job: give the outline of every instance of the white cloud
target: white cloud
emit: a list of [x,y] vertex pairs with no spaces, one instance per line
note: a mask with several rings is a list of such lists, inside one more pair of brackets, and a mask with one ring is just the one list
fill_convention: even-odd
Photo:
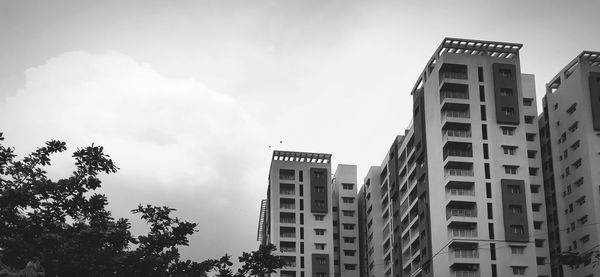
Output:
[[[167,78],[158,73],[149,64],[140,64],[128,56],[114,52],[95,54],[83,52],[69,52],[50,59],[44,64],[26,71],[26,86],[7,99],[0,110],[0,130],[5,133],[7,144],[15,146],[20,153],[28,152],[50,139],[65,140],[71,153],[76,147],[86,146],[93,142],[104,147],[121,169],[115,176],[104,177],[104,188],[116,216],[132,217],[127,212],[139,203],[152,203],[179,208],[182,218],[201,223],[200,234],[194,237],[199,245],[205,240],[227,241],[227,232],[210,227],[214,221],[225,221],[223,228],[254,227],[258,200],[266,190],[266,146],[263,128],[234,98],[211,90],[198,81]],[[230,239],[219,249],[203,249],[203,255],[219,255],[236,244],[247,245],[253,241],[246,238]],[[57,169],[51,172],[56,175],[64,176],[72,170],[72,159],[65,155],[57,160]],[[244,212],[227,211],[237,206],[247,207]]]

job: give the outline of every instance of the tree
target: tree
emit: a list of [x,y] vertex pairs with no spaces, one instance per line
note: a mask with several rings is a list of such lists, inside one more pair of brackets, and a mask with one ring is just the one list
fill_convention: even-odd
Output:
[[[54,181],[46,176],[45,166],[50,166],[50,155],[66,151],[66,143],[54,139],[21,160],[17,160],[14,149],[3,145],[4,137],[0,135],[0,276],[19,274],[32,269],[40,275],[53,276],[206,276],[206,273],[217,268],[231,272],[228,254],[219,260],[209,260],[201,262],[180,259],[178,247],[189,245],[188,237],[196,231],[197,224],[174,218],[170,214],[176,209],[149,205],[136,207],[132,212],[141,216],[151,227],[147,235],[133,236],[130,231],[131,226],[127,218],[114,219],[106,208],[108,201],[105,195],[94,192],[102,186],[98,175],[116,173],[119,169],[100,146],[91,146],[76,150],[73,154],[76,168],[70,177]],[[264,272],[283,267],[279,257],[271,255],[274,246],[251,253],[244,253],[240,260],[248,270],[244,273]],[[253,268],[262,265],[270,268]],[[25,268],[19,271],[14,268]]]

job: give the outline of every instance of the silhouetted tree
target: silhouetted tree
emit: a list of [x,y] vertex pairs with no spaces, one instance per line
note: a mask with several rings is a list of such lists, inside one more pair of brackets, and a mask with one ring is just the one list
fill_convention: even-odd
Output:
[[[201,262],[180,259],[178,247],[189,245],[188,236],[195,232],[197,224],[171,217],[172,208],[140,205],[131,212],[140,215],[150,226],[149,234],[135,237],[131,234],[129,220],[122,218],[115,220],[106,208],[108,201],[105,195],[93,192],[102,185],[98,175],[115,173],[119,169],[100,146],[91,146],[76,150],[73,154],[76,167],[70,177],[54,181],[47,177],[44,167],[50,165],[50,155],[65,151],[67,144],[53,139],[21,160],[17,160],[13,148],[4,146],[2,133],[0,133],[0,276],[20,274],[26,271],[32,274],[51,276],[206,276],[207,272],[217,269],[222,276],[231,276],[229,256],[225,255],[219,260],[209,260]],[[244,264],[239,274],[273,271],[283,265],[278,257],[270,254],[276,247],[270,246],[248,254],[244,253],[240,260]]]

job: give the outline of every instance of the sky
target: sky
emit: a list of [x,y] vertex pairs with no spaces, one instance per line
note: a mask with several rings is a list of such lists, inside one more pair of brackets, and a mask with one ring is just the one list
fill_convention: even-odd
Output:
[[[260,200],[266,196],[267,180],[272,149],[333,153],[333,169],[338,163],[358,165],[358,179],[362,180],[370,165],[380,165],[394,138],[410,124],[412,104],[411,90],[426,63],[445,36],[521,43],[521,72],[535,74],[538,99],[543,96],[545,83],[583,50],[600,51],[598,20],[599,1],[341,1],[336,0],[176,1],[56,1],[0,0],[0,131],[17,152],[24,155],[52,138],[66,141],[70,152],[91,144],[102,145],[120,168],[118,173],[103,177],[102,192],[108,196],[114,217],[134,218],[129,212],[139,204],[166,205],[177,209],[176,216],[199,224],[198,231],[191,237],[190,246],[181,249],[183,257],[198,260],[219,257],[224,253],[237,255],[257,248],[256,233]],[[66,177],[73,169],[73,160],[68,153],[56,156],[49,173],[55,177]],[[134,219],[134,233],[144,232],[145,225]]]

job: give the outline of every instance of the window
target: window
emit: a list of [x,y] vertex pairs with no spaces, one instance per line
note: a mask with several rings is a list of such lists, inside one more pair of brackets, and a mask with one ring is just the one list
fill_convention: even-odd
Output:
[[325,215],[321,215],[315,214],[314,217],[315,217],[315,221],[324,221],[324,219]]
[[580,157],[579,159],[572,164],[572,165],[574,168],[578,168],[582,165],[582,161]]
[[325,250],[325,245],[327,244],[323,243],[315,243],[314,246],[315,244],[315,249],[320,250]]
[[528,150],[527,153],[528,158],[531,159],[535,159],[536,157],[537,151],[533,150]]
[[357,251],[354,250],[344,250],[344,255],[347,256],[355,256],[355,252]]
[[521,189],[520,186],[516,185],[509,185],[507,186],[509,191],[513,194],[519,194],[521,193]]
[[317,264],[323,265],[327,264],[327,259],[322,257],[317,257],[316,260]]
[[532,106],[533,102],[533,99],[531,98],[523,98],[523,105],[526,106]]
[[573,133],[576,129],[577,131],[578,126],[578,122],[573,123],[569,128],[568,128],[571,133]]
[[515,155],[517,147],[515,146],[510,146],[504,145],[502,146],[504,154],[509,155]]
[[542,239],[535,239],[535,246],[538,247],[544,247],[544,240]]
[[348,210],[344,210],[342,211],[344,216],[350,216],[350,217],[354,216],[354,211]]
[[504,68],[500,68],[499,70],[499,74],[501,77],[508,78],[512,78],[512,71],[509,69]]
[[486,124],[482,124],[482,139],[487,140],[488,138],[487,126]]
[[541,221],[534,221],[534,229],[537,230],[541,230],[543,222]]
[[513,96],[513,90],[509,88],[500,88],[500,95],[503,96]]
[[573,150],[574,150],[578,149],[580,146],[580,140],[578,140],[569,147]]
[[529,124],[533,124],[534,118],[534,116],[524,116],[524,119],[525,123]]
[[522,206],[520,205],[509,205],[509,208],[512,214],[521,214],[523,213]]
[[354,230],[355,224],[343,224],[344,231],[345,230]]
[[534,168],[530,167],[529,170],[529,175],[532,176],[537,176],[538,174],[538,168]]
[[343,183],[342,185],[344,190],[352,190],[354,186],[354,184]]
[[483,68],[484,67],[478,67],[478,80],[479,82],[483,82],[484,81]]
[[586,196],[581,196],[580,198],[576,200],[576,201],[579,206],[581,206],[585,203],[586,199]]
[[566,110],[569,115],[573,114],[573,112],[575,112],[577,104],[578,103],[575,103],[573,104]]
[[481,119],[482,121],[486,121],[487,117],[486,119],[486,107],[485,105],[481,105],[480,108]]
[[518,166],[510,165],[505,165],[503,166],[506,174],[511,174],[513,175],[518,174]]
[[354,198],[352,197],[342,197],[343,203],[350,203],[348,204],[354,203]]
[[545,259],[547,258],[543,257],[536,257],[536,261],[537,265],[544,265],[545,263]]
[[583,183],[583,177],[580,178],[576,181],[574,183],[575,186],[580,187]]
[[325,201],[323,200],[314,200],[314,206],[317,207],[322,208],[326,206],[325,203]]
[[519,246],[510,246],[511,250],[511,253],[514,254],[520,255],[524,254],[524,251],[525,247]]
[[355,241],[355,237],[343,237],[344,243],[354,243]]
[[281,180],[295,180],[295,172],[294,170],[286,169],[280,169],[279,171],[279,175]]
[[315,230],[315,234],[318,236],[323,236],[325,233],[325,229],[313,229]]
[[314,277],[327,277],[327,273],[320,272],[316,272],[316,276]]
[[479,93],[480,101],[483,102],[485,101],[485,91],[484,86],[481,86],[480,84],[479,89]]
[[540,210],[542,204],[540,203],[532,203],[532,211],[536,212],[540,212],[541,208]]
[[510,107],[501,107],[501,112],[506,116],[514,116],[515,114],[514,108]]
[[529,141],[535,141],[536,134],[534,133],[526,133],[526,140]]
[[520,266],[512,266],[513,274],[516,275],[525,275],[526,267]]
[[326,191],[324,186],[314,186],[313,188],[315,192],[321,193],[325,193]]
[[533,183],[530,187],[531,193],[539,193],[540,185],[533,185]]
[[513,234],[523,234],[525,233],[523,225],[510,225],[510,229]]
[[513,127],[501,127],[503,135],[507,135],[512,136],[514,135],[514,132],[515,128]]
[[356,264],[344,264],[345,271],[346,270],[355,270],[356,268]]

